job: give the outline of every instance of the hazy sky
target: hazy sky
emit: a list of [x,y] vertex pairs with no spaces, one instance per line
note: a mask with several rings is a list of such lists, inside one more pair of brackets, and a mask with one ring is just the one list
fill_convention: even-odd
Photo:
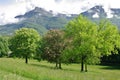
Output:
[[23,14],[27,11],[34,9],[36,6],[44,8],[49,11],[49,10],[53,10],[55,12],[65,13],[72,14],[78,14],[85,10],[86,10],[92,7],[97,4],[101,4],[104,5],[104,6],[106,10],[107,11],[109,7],[111,7],[120,8],[120,0],[0,0],[0,25],[3,24],[15,22],[19,21],[18,20],[14,18],[17,15]]

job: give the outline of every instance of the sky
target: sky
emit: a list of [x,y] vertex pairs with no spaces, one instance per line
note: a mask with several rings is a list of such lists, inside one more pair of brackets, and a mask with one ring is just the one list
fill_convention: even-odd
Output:
[[13,18],[18,15],[22,15],[26,13],[25,12],[29,11],[35,8],[36,7],[41,7],[47,10],[47,11],[52,10],[56,13],[60,13],[73,14],[78,14],[96,5],[100,5],[99,4],[103,5],[106,11],[109,10],[107,9],[111,7],[114,8],[120,8],[120,4],[119,6],[120,0],[115,0],[117,1],[111,0],[0,0],[0,25],[4,25],[4,24],[17,22],[20,20]]

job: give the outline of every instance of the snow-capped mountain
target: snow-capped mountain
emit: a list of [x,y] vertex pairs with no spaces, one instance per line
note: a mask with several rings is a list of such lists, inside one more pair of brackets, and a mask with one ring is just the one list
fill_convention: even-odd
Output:
[[11,35],[14,31],[15,30],[23,27],[32,28],[36,29],[40,34],[44,34],[47,30],[52,29],[58,29],[63,28],[66,23],[70,20],[74,18],[76,16],[78,16],[73,14],[72,15],[57,13],[56,14],[52,11],[46,11],[46,10],[42,8],[36,7],[36,8],[28,12],[27,12],[23,15],[21,15],[15,16],[15,18],[20,20],[20,22],[16,23],[8,24],[0,26],[0,34],[10,34],[11,32]]
[[[44,33],[48,30],[51,29],[57,29],[55,28],[59,29],[64,27],[68,22],[69,21],[79,15],[77,14],[71,14],[55,13],[54,11],[50,10],[51,11],[46,11],[46,10],[42,8],[36,7],[36,8],[28,12],[27,12],[23,15],[19,15],[14,18],[21,20],[19,21],[21,22],[10,24],[8,24],[0,26],[0,34],[9,34],[14,32],[14,30],[24,27],[28,27],[33,28],[39,31],[39,33],[43,34]],[[114,24],[118,26],[119,28],[120,26],[120,9],[118,8],[110,8],[107,10],[103,7],[105,6],[103,6],[99,5],[95,6],[81,13],[79,13],[94,21],[99,21],[100,19],[104,19],[106,18],[110,20]]]
[[46,11],[45,9],[37,7],[34,7],[36,8],[32,10],[28,12],[27,12],[23,15],[19,15],[14,17],[18,19],[25,18],[30,18],[34,16],[39,16],[37,17],[42,16],[46,16],[59,17],[74,17],[78,15],[76,14],[69,14],[57,13],[53,12],[55,11],[49,10],[51,11]]
[[104,6],[100,5],[96,5],[98,6],[93,7],[82,13],[81,14],[87,17],[92,18],[119,18],[120,16],[120,9],[118,8],[110,8],[106,10],[105,11]]

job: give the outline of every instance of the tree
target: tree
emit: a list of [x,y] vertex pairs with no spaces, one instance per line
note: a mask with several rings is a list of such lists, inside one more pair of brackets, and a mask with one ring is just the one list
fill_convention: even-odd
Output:
[[84,71],[84,64],[85,64],[86,72],[87,70],[87,64],[91,62],[92,62],[93,57],[96,58],[94,57],[99,57],[99,54],[96,55],[95,51],[96,52],[97,52],[96,48],[95,48],[97,40],[97,34],[96,36],[97,32],[97,26],[93,23],[91,21],[87,20],[87,18],[80,16],[75,19],[69,22],[67,26],[66,27],[66,31],[65,29],[67,37],[71,37],[72,39],[71,43],[72,47],[72,50],[70,47],[69,51],[70,50],[68,54],[70,54],[71,53],[73,57],[75,55],[79,61],[80,63],[81,61],[81,71]]
[[18,57],[22,57],[25,58],[25,62],[27,65],[28,61],[28,57],[29,59],[33,54],[34,53],[36,52],[36,47],[37,49],[38,44],[37,44],[40,39],[40,37],[39,33],[35,30],[31,28],[22,28],[18,30],[16,30],[15,35],[11,38],[10,43],[10,48],[13,54]]
[[108,63],[107,62],[108,65],[110,61],[111,62],[114,62],[111,64],[115,64],[116,62],[120,62],[118,61],[117,61],[119,56],[120,55],[116,53],[119,53],[120,46],[120,42],[118,41],[120,41],[120,37],[119,32],[116,26],[111,24],[109,21],[104,20],[100,22],[99,25],[98,32],[98,36],[100,39],[99,40],[99,44],[101,45],[98,46],[99,50],[102,54],[103,56],[100,58],[102,59],[101,62],[103,63],[107,63],[104,61],[107,61]]
[[0,36],[0,57],[7,56],[7,55],[9,51],[8,43],[8,39],[4,37]]
[[97,37],[99,38],[98,41],[99,46],[98,44],[97,47],[99,51],[99,53],[100,51],[102,55],[111,55],[111,51],[113,53],[117,53],[117,48],[120,48],[120,41],[119,43],[120,38],[119,31],[117,27],[109,22],[110,21],[104,20],[100,21],[100,22],[98,26],[98,36]]
[[101,22],[99,26],[94,23],[90,21],[86,18],[80,15],[81,16],[79,16],[73,20],[71,21],[67,24],[65,32],[67,37],[72,39],[71,42],[72,47],[70,47],[65,50],[66,56],[67,58],[67,55],[72,56],[70,55],[74,56],[75,55],[78,61],[79,60],[81,63],[81,71],[84,71],[84,63],[85,65],[85,71],[87,71],[87,64],[91,63],[95,63],[96,61],[98,62],[100,57],[102,56],[100,55],[107,55],[111,54],[111,51],[114,51],[115,45],[117,45],[119,37],[118,33],[118,29],[114,26],[108,22],[102,23]]
[[63,36],[64,32],[60,30],[49,30],[51,31],[47,31],[49,32],[44,36],[42,42],[43,40],[42,45],[42,49],[45,49],[43,51],[43,55],[41,56],[45,57],[43,58],[49,61],[50,62],[55,62],[56,64],[56,68],[62,69],[61,68],[61,60],[62,52],[64,49],[65,44],[64,46]]

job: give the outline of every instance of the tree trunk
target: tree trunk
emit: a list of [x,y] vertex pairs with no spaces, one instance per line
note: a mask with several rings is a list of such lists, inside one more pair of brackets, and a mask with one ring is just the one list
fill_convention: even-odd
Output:
[[85,63],[85,72],[89,71],[87,69],[87,63]]
[[85,71],[84,70],[84,61],[82,56],[81,63],[81,72]]
[[56,67],[54,68],[58,68],[58,63],[56,61]]
[[28,64],[28,57],[26,55],[25,59],[25,63]]
[[56,67],[54,68],[58,69],[58,63],[59,65],[58,60],[56,57]]
[[61,62],[59,62],[59,69],[62,69],[61,64]]

